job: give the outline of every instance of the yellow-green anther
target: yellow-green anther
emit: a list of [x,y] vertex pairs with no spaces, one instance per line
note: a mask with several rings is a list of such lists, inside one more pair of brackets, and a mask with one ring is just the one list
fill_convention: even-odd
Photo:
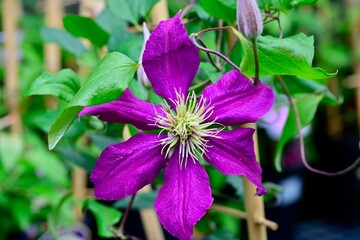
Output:
[[171,100],[175,106],[175,110],[174,112],[166,102],[161,111],[165,114],[156,114],[155,125],[161,129],[161,133],[167,132],[167,137],[166,137],[159,141],[162,146],[162,153],[169,158],[177,146],[179,150],[179,161],[180,167],[184,166],[186,167],[188,159],[191,158],[194,162],[197,156],[206,154],[208,145],[208,138],[219,138],[217,135],[223,128],[208,128],[212,125],[217,123],[214,121],[207,122],[206,120],[210,117],[213,111],[213,107],[202,96],[198,101],[195,93],[191,91],[185,99],[184,95],[177,93],[177,100]]

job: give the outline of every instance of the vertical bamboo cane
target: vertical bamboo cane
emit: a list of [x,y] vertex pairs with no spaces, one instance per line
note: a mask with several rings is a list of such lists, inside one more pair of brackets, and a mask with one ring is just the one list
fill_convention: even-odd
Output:
[[169,18],[169,16],[167,2],[166,0],[160,0],[153,8],[151,12],[151,16],[152,22],[154,25],[154,26],[158,25],[158,24],[161,20],[165,20],[165,19]]
[[3,0],[3,11],[2,16],[4,36],[5,62],[5,100],[7,105],[11,112],[11,121],[12,123],[10,129],[12,134],[20,134],[22,130],[21,117],[19,111],[19,95],[18,88],[19,90],[18,71],[17,48],[17,41],[16,36],[18,16],[20,11],[20,2],[17,0]]
[[[46,0],[44,4],[45,24],[50,27],[58,28],[62,28],[62,20],[63,8],[61,0]],[[52,73],[59,71],[61,67],[61,50],[57,44],[51,43],[46,43],[44,47],[44,61],[46,70]],[[56,98],[51,96],[46,96],[46,105],[51,108],[57,108],[57,103]]]
[[[245,177],[243,182],[244,188],[244,193],[245,207],[247,214],[247,224],[249,240],[267,240],[266,223],[268,220],[265,219],[265,214],[263,197],[255,196],[256,191],[256,187],[248,180]],[[259,156],[258,143],[257,132],[256,130],[253,137],[254,143],[254,148],[257,160],[259,162]],[[232,33],[232,32],[228,32],[228,42],[231,47],[238,38]],[[248,127],[256,129],[256,124],[247,124],[242,127]]]
[[[47,26],[56,28],[60,28],[62,27],[62,23],[63,7],[61,1],[62,0],[46,0],[45,5],[45,21]],[[51,43],[47,43],[44,47],[44,56],[46,69],[50,72],[54,73],[55,72],[59,71],[61,67],[61,51],[57,44]]]
[[[247,217],[248,232],[249,240],[266,240],[267,238],[266,226],[263,224],[265,220],[265,213],[264,208],[263,197],[258,197],[254,195],[256,191],[256,187],[248,180],[244,177],[244,188],[245,206],[248,218]],[[254,139],[254,147],[257,159],[259,162],[258,140],[257,135],[257,131],[255,131],[253,139]],[[249,128],[250,127],[257,129],[255,124],[249,124]]]

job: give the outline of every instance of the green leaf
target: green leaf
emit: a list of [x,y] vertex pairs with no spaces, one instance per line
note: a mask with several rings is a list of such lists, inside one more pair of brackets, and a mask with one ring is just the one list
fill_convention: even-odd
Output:
[[92,106],[112,101],[118,98],[129,85],[139,64],[134,62],[123,54],[117,52],[113,52],[106,55],[104,58],[88,79],[68,104],[60,115],[51,126],[48,139],[49,141],[49,149],[52,150],[65,133],[84,106]]
[[[154,207],[155,200],[158,192],[157,191],[153,191],[151,192],[137,193],[133,203],[132,205],[132,209],[137,209],[135,210],[144,209],[153,209]],[[128,205],[131,198],[131,196],[128,196],[123,199],[118,201],[114,203],[114,207],[119,208],[127,208]]]
[[23,141],[22,136],[18,135],[14,135],[2,132],[0,132],[0,163],[6,171],[6,172],[10,172],[14,168],[22,154],[23,153],[24,145]]
[[19,226],[21,230],[26,230],[29,226],[31,222],[32,214],[31,203],[29,199],[17,197],[11,201],[11,207],[14,218]]
[[90,174],[95,165],[96,161],[96,159],[90,155],[82,151],[75,149],[71,147],[57,147],[55,150],[58,152],[65,158],[78,166],[82,167],[84,169]]
[[[88,133],[89,137],[94,144],[98,146],[101,150],[103,150],[107,147],[111,145],[112,145],[116,144],[120,142],[120,139],[112,137],[105,135],[98,134],[92,133]],[[135,82],[134,80],[133,82]]]
[[138,25],[138,22],[141,17],[146,17],[149,12],[151,9],[159,0],[120,0],[122,1],[116,0],[108,0],[107,3],[109,8],[113,14],[119,18],[130,22],[135,25]]
[[132,81],[129,87],[129,88],[134,95],[138,98],[143,100],[147,100],[148,98],[148,89],[147,89],[138,82],[140,81]]
[[93,44],[98,47],[101,47],[107,43],[109,39],[109,34],[98,25],[93,19],[77,15],[75,15],[69,14],[71,15],[66,15],[63,19],[64,28],[73,35],[77,37],[82,37],[87,39]]
[[218,19],[222,19],[228,23],[232,25],[235,22],[236,18],[236,4],[234,0],[233,3],[232,3],[227,0],[199,0],[200,5],[207,13],[213,17]]
[[69,102],[73,99],[74,96],[80,88],[80,83],[78,78],[76,74],[70,69],[64,69],[55,74],[47,72],[42,73],[39,77],[35,79],[27,93],[28,96],[33,95],[50,95],[55,96],[62,100]]
[[103,205],[92,199],[88,199],[85,203],[85,207],[92,212],[96,220],[98,232],[99,236],[102,237],[109,238],[114,237],[114,233],[111,230],[114,224],[116,224],[120,219],[122,215],[122,213],[114,208]]
[[272,4],[272,6],[276,8],[277,10],[287,13],[291,8],[291,4],[289,3],[293,0],[271,0]]
[[27,146],[26,157],[27,161],[33,165],[34,167],[40,174],[37,178],[41,178],[49,180],[53,183],[66,187],[69,186],[68,172],[63,163],[54,153],[48,151],[44,145],[42,140],[37,135],[33,134],[28,134],[23,136],[26,141]]
[[55,43],[62,47],[62,48],[78,57],[82,56],[86,51],[86,49],[80,40],[69,33],[61,29],[52,28],[48,27],[44,27],[43,26],[40,33],[42,38],[45,42],[51,43]]
[[51,126],[48,137],[48,142],[49,150],[52,150],[63,136],[69,128],[77,116],[80,112],[82,110],[83,106],[74,106],[76,107],[71,107],[64,109],[64,111],[58,117]]
[[269,8],[274,8],[285,13],[287,13],[294,7],[300,7],[298,6],[313,4],[317,2],[317,0],[257,0],[259,7],[260,8],[266,10],[264,11],[268,11],[271,9]]
[[52,236],[55,240],[60,240],[60,238],[57,232],[57,230],[56,226],[57,226],[61,208],[67,201],[71,199],[72,195],[72,193],[70,192],[66,194],[59,199],[59,201],[52,209],[52,210],[48,216],[48,222],[47,220],[49,230]]
[[[322,101],[325,104],[337,105],[341,103],[341,99],[337,99],[327,87],[326,85],[314,80],[306,80],[298,78],[294,76],[284,76],[282,77],[289,90],[291,94],[291,95],[302,94],[300,93],[306,94],[304,93],[312,94],[315,92],[324,94],[324,97]],[[278,81],[275,81],[275,85],[278,92],[280,93],[284,93],[283,89]]]
[[[275,75],[295,75],[300,78],[309,79],[322,79],[337,75],[334,73],[328,73],[320,68],[315,68],[311,67],[314,54],[313,37],[307,37],[304,33],[299,34],[288,38],[280,39],[270,36],[259,36],[258,41],[258,52],[259,58],[260,76]],[[250,77],[254,76],[255,67],[253,49],[252,43],[243,36],[237,30],[232,29],[239,38],[242,44],[242,51],[243,57],[240,66],[244,74]]]
[[317,2],[317,0],[292,0],[290,4],[293,7],[298,7],[304,5],[308,5],[313,4]]
[[200,69],[202,69],[210,79],[212,83],[214,83],[218,81],[221,77],[223,74],[222,72],[218,72],[216,68],[210,63],[206,62],[201,62],[200,65]]
[[243,186],[243,181],[242,177],[234,175],[226,175],[226,179],[227,183],[229,183],[235,190],[235,195],[240,198],[243,198],[244,189]]
[[[321,95],[308,95],[302,94],[296,96],[296,105],[298,109],[300,120],[301,126],[304,127],[308,125],[313,119],[317,109],[319,103],[323,99],[324,95],[320,94]],[[281,171],[281,161],[282,153],[283,149],[288,141],[292,139],[298,132],[294,110],[290,107],[289,115],[288,116],[287,121],[284,127],[283,132],[278,143],[276,147],[275,154],[275,166],[278,171]]]
[[132,35],[128,38],[130,39],[119,41],[118,44],[112,46],[113,48],[112,50],[124,53],[126,55],[130,58],[135,61],[138,61],[140,56],[141,51],[144,39],[143,40],[143,36],[139,35]]
[[269,8],[273,6],[272,4],[272,0],[257,0],[258,5],[260,9],[265,9],[263,10],[268,11],[271,9]]

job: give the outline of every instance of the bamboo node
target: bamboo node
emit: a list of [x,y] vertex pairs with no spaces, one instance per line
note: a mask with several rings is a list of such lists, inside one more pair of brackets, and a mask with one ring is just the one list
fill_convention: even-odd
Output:
[[254,216],[254,220],[256,224],[260,224],[263,225],[268,228],[274,231],[276,231],[278,228],[278,224],[275,222],[269,220],[260,215],[256,214]]

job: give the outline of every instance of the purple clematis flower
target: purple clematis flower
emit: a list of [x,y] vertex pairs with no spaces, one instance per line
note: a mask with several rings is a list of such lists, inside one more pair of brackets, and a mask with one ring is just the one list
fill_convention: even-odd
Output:
[[202,218],[213,202],[208,175],[198,160],[203,158],[223,174],[244,175],[257,187],[256,195],[261,195],[266,193],[261,181],[261,169],[255,158],[252,136],[255,130],[247,128],[239,128],[228,132],[223,126],[233,126],[256,121],[271,108],[274,98],[272,89],[261,83],[254,87],[246,77],[236,70],[226,73],[218,82],[205,88],[198,99],[193,92],[188,93],[189,87],[197,72],[200,62],[198,50],[191,42],[178,14],[172,18],[161,22],[151,35],[147,42],[142,61],[144,69],[155,92],[166,100],[163,105],[155,105],[137,98],[127,89],[120,98],[115,101],[83,109],[79,116],[90,114],[98,116],[102,120],[130,124],[142,130],[161,130],[159,134],[140,132],[127,141],[107,147],[101,154],[91,175],[91,181],[95,184],[94,196],[104,200],[117,200],[134,193],[155,179],[160,170],[164,167],[164,183],[159,192],[154,205],[161,223],[173,235],[181,239],[190,239],[196,222]]

